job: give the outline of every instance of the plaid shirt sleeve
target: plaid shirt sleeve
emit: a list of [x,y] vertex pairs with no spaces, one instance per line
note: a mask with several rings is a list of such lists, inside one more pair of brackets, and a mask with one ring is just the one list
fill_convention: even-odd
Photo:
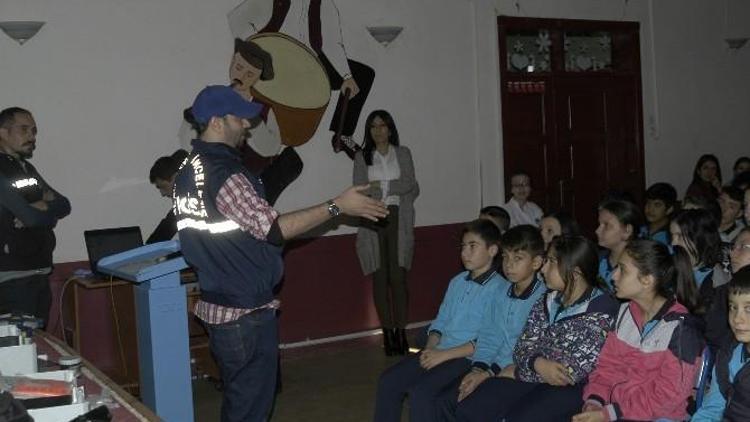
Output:
[[278,212],[271,207],[266,200],[258,194],[249,180],[240,172],[229,177],[219,190],[216,200],[217,208],[223,215],[239,224],[241,229],[259,240],[265,240],[274,222],[278,217]]

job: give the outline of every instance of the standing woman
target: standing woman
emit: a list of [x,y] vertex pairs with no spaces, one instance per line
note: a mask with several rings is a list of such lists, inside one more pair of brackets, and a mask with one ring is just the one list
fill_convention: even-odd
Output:
[[361,225],[357,234],[356,249],[364,275],[373,274],[373,293],[375,305],[383,330],[385,355],[406,354],[408,349],[405,331],[408,315],[406,273],[411,267],[414,239],[413,231],[415,218],[413,203],[419,192],[410,149],[399,145],[398,131],[390,114],[384,110],[375,110],[367,117],[363,150],[356,153],[354,161],[353,180],[356,185],[370,184],[369,195],[386,203],[390,214],[378,224]]

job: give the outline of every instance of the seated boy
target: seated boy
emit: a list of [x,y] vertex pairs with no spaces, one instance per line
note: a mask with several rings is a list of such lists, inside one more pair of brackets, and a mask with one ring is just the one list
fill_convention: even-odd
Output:
[[750,266],[750,227],[745,227],[738,234],[730,248],[730,259],[732,272],[735,273],[746,266]]
[[405,397],[409,396],[409,413],[411,421],[432,421],[436,419],[434,401],[438,394],[466,373],[470,366],[469,356],[474,353],[474,342],[491,299],[498,295],[500,287],[506,283],[497,271],[500,235],[499,230],[492,221],[479,219],[469,223],[464,227],[461,246],[461,259],[466,270],[460,273],[451,280],[436,317],[429,329],[427,345],[419,354],[407,357],[384,371],[379,380],[376,396],[374,421],[379,422],[401,421],[402,403]]
[[669,246],[671,242],[669,231],[669,224],[677,202],[677,193],[675,189],[671,184],[665,183],[655,183],[648,188],[646,192],[646,200],[644,212],[647,224],[641,230],[641,238],[654,240]]
[[750,421],[750,365],[746,365],[750,354],[750,268],[745,267],[734,274],[728,288],[729,309],[728,316],[729,324],[734,337],[721,348],[717,355],[709,391],[701,407],[692,417],[690,421]]
[[719,229],[722,242],[727,245],[732,243],[737,235],[744,226],[741,220],[743,209],[744,192],[735,187],[729,186],[724,186],[718,200],[721,211],[721,219]]
[[501,207],[497,206],[486,206],[480,210],[479,219],[487,219],[491,221],[496,224],[500,231],[501,236],[509,229],[510,225],[510,217],[507,211]]
[[505,367],[513,363],[513,351],[517,340],[523,330],[532,306],[547,290],[544,282],[538,274],[543,263],[544,249],[544,242],[538,229],[530,225],[520,225],[510,229],[501,237],[502,265],[504,274],[508,282],[503,282],[501,287],[492,298],[487,312],[481,326],[475,346],[475,351],[472,357],[471,371],[466,374],[461,381],[457,382],[442,395],[438,401],[439,406],[453,409],[459,401],[470,394],[484,381],[499,374]]
[[538,227],[543,216],[543,211],[538,205],[529,200],[532,188],[530,176],[524,172],[516,172],[510,177],[512,198],[503,206],[510,216],[510,228],[523,224],[529,224]]
[[719,225],[719,232],[721,240],[721,250],[722,256],[721,263],[726,270],[730,265],[730,252],[733,242],[740,232],[745,226],[742,221],[744,193],[735,187],[729,186],[724,186],[717,202],[721,210],[721,217]]

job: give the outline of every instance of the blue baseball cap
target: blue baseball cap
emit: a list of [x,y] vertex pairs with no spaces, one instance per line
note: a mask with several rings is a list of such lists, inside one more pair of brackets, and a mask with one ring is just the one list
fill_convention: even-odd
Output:
[[228,86],[219,85],[207,86],[207,87],[200,91],[194,101],[192,108],[192,114],[197,122],[203,124],[207,124],[212,117],[223,117],[230,114],[241,118],[249,119],[259,115],[263,107],[261,104],[248,101],[244,98],[232,88]]

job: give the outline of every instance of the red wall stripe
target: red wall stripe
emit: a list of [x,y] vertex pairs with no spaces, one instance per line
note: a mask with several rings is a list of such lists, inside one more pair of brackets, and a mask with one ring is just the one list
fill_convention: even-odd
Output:
[[[288,343],[339,335],[377,328],[379,324],[372,300],[371,278],[362,275],[355,249],[355,234],[296,240],[288,243],[285,254],[285,275],[279,293],[282,304],[280,319],[280,335],[282,343]],[[413,322],[433,319],[441,301],[449,280],[461,269],[459,255],[461,224],[449,224],[415,228],[415,250],[412,270],[408,273],[409,293],[409,321]],[[116,339],[112,328],[109,289],[100,289],[96,291],[87,292],[81,304],[81,328],[86,334],[82,339],[82,355],[104,369],[118,366],[118,356]],[[58,321],[60,291],[64,282],[79,268],[88,268],[87,260],[57,264],[50,278],[54,298],[47,330],[60,337],[60,329]],[[66,295],[72,295],[72,286],[66,290]],[[64,325],[72,327],[72,321],[66,320]]]

